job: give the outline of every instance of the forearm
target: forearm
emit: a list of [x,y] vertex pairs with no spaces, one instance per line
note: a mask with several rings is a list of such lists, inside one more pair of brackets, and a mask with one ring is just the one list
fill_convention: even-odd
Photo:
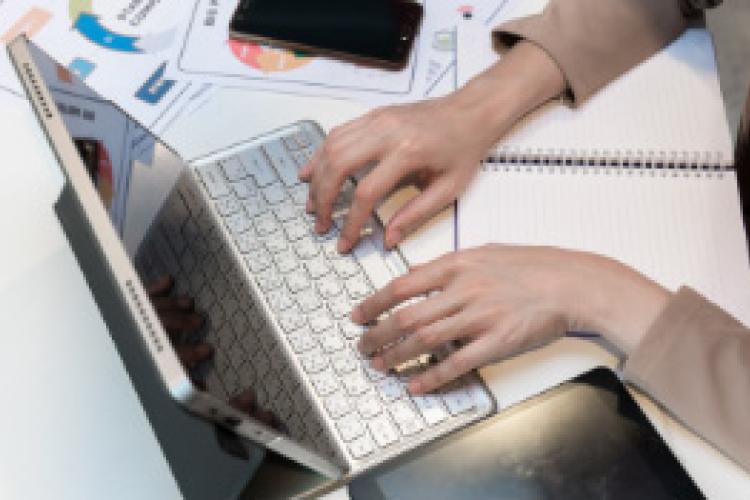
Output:
[[543,50],[531,42],[521,42],[515,46],[497,63],[470,81],[461,89],[446,99],[457,109],[457,116],[478,134],[483,135],[482,139],[488,147],[500,140],[505,133],[522,117],[542,104],[562,94],[565,88],[565,82],[562,72],[553,59]]

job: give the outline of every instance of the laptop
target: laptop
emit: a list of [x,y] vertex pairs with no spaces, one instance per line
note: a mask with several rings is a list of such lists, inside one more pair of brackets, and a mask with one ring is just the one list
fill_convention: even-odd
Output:
[[[33,108],[67,179],[61,197],[70,197],[64,218],[90,235],[92,258],[79,262],[86,273],[109,278],[117,292],[103,308],[124,309],[135,327],[119,335],[139,336],[166,391],[177,404],[246,438],[333,479],[346,479],[494,413],[496,402],[475,372],[428,396],[411,396],[404,387],[409,376],[435,362],[435,357],[413,361],[386,375],[373,369],[355,347],[364,329],[350,321],[349,314],[355,304],[409,268],[399,250],[389,251],[382,246],[382,224],[373,216],[365,237],[350,255],[340,255],[334,248],[353,186],[352,180],[337,203],[336,227],[323,236],[313,232],[314,218],[304,211],[308,186],[298,180],[297,172],[324,138],[322,127],[311,121],[296,122],[188,163],[112,103],[105,100],[23,36],[7,47]],[[207,320],[200,337],[188,340],[212,343],[216,353],[209,365],[188,370],[181,365],[146,291],[147,284],[166,274],[173,276],[177,293],[190,295]],[[281,424],[273,428],[230,405],[231,398],[249,387],[255,391],[258,405],[273,411]],[[204,370],[205,388],[196,387],[192,370]]]

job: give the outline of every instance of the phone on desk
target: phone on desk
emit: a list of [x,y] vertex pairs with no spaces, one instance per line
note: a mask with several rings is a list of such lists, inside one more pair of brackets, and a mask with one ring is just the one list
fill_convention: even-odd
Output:
[[398,70],[406,65],[423,16],[423,7],[418,3],[408,0],[327,0],[319,2],[307,0],[241,0],[230,22],[230,36],[236,39],[268,44],[289,49],[336,57],[352,62],[363,63]]

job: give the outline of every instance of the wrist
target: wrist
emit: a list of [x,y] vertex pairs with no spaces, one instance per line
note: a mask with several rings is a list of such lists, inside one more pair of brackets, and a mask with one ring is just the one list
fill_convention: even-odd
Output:
[[531,42],[521,41],[512,48],[499,62],[470,81],[465,86],[446,98],[463,119],[467,119],[470,125],[476,126],[473,130],[481,131],[489,147],[500,139],[518,120],[544,103],[562,94],[565,88],[565,79],[557,63],[542,49]]
[[581,254],[587,262],[572,268],[572,281],[576,284],[568,288],[566,310],[572,311],[571,324],[577,329],[599,332],[626,355],[630,355],[644,338],[659,315],[665,308],[672,295],[667,289],[629,267],[611,259],[595,255]]

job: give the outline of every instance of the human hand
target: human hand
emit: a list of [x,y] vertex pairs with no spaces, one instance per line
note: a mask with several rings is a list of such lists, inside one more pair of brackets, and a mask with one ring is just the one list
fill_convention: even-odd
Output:
[[316,213],[316,231],[323,233],[330,229],[334,204],[346,179],[371,164],[375,167],[359,181],[338,244],[339,252],[349,251],[357,242],[361,231],[377,204],[400,183],[410,180],[423,188],[422,192],[398,211],[388,223],[385,233],[385,246],[393,247],[455,199],[467,186],[490,147],[502,137],[520,118],[543,102],[560,94],[565,86],[563,75],[556,63],[545,51],[532,43],[519,42],[501,61],[474,79],[458,91],[446,97],[412,104],[382,108],[333,130],[320,148],[300,171],[300,178],[310,183],[307,211]]
[[277,430],[281,431],[285,430],[283,424],[279,418],[272,412],[264,409],[258,405],[256,396],[252,388],[248,388],[240,392],[230,399],[229,404],[236,409],[265,424]]
[[185,296],[172,296],[171,292],[174,286],[174,279],[170,276],[164,276],[147,286],[148,294],[181,362],[186,369],[191,370],[213,356],[213,348],[210,344],[202,342],[198,343],[189,343],[185,341],[185,337],[196,333],[203,327],[205,321],[203,317],[195,311],[194,302],[192,298]]
[[547,247],[520,247],[488,245],[481,248],[459,251],[422,266],[415,267],[406,275],[396,279],[355,308],[351,319],[360,324],[370,323],[395,306],[414,297],[430,294],[425,300],[399,309],[380,321],[362,336],[359,347],[364,354],[374,354],[373,368],[387,370],[422,354],[435,351],[451,341],[459,341],[460,346],[444,360],[409,381],[409,390],[416,394],[428,392],[471,370],[544,344],[572,330],[600,331],[628,354],[668,301],[669,292],[626,266],[602,256]]
[[391,248],[455,199],[464,189],[477,170],[494,139],[481,132],[481,126],[470,124],[471,117],[455,98],[447,97],[413,104],[382,108],[333,130],[311,160],[300,172],[301,179],[311,182],[307,210],[316,214],[316,231],[325,233],[331,228],[333,206],[345,180],[369,164],[376,163],[376,167],[361,179],[354,192],[351,207],[341,232],[338,250],[344,252],[350,250],[357,242],[362,229],[379,202],[404,180],[413,180],[424,190],[396,213],[386,228],[385,245]]

